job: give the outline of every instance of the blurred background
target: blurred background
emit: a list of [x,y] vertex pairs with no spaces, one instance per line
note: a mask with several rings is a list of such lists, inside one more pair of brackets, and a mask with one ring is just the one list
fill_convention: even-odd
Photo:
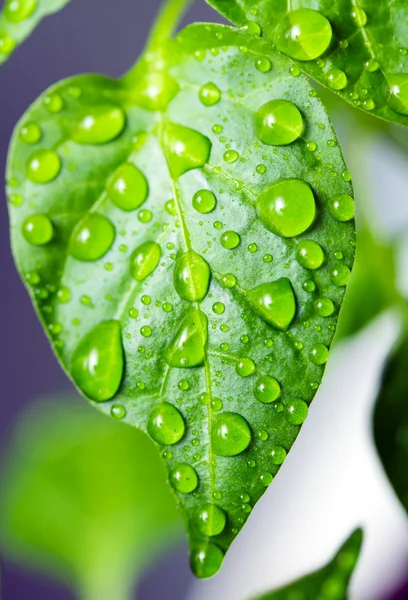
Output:
[[[340,326],[338,340],[326,376],[298,440],[279,476],[254,510],[247,525],[230,550],[220,573],[211,581],[196,583],[189,571],[187,545],[183,537],[182,528],[165,490],[147,478],[144,501],[131,482],[144,474],[130,459],[147,442],[126,429],[123,444],[116,444],[114,456],[106,456],[106,444],[116,436],[119,425],[95,414],[77,397],[55,359],[14,266],[10,252],[6,198],[0,185],[0,238],[2,335],[0,421],[0,454],[3,474],[1,495],[18,506],[32,527],[25,534],[29,542],[41,542],[42,563],[36,572],[23,566],[34,562],[27,550],[2,551],[1,564],[2,600],[73,600],[72,579],[84,590],[83,600],[129,600],[136,597],[131,588],[136,582],[138,600],[242,600],[285,583],[324,564],[355,526],[364,526],[366,536],[362,556],[352,584],[350,598],[357,600],[384,600],[388,598],[408,598],[408,588],[404,587],[408,571],[408,520],[384,474],[373,445],[370,421],[383,363],[400,334],[400,317],[392,307],[394,286],[407,294],[408,220],[408,168],[408,138],[404,132],[358,113],[330,97],[325,98],[330,105],[356,190],[360,237],[357,264]],[[8,144],[15,123],[34,99],[55,81],[82,72],[99,72],[116,78],[128,69],[141,51],[160,0],[73,0],[63,11],[43,21],[34,34],[0,70],[0,168],[3,176]],[[109,532],[90,527],[90,506],[108,515],[114,531],[124,531],[116,553],[134,559],[130,564],[111,565],[131,589],[102,591],[81,577],[93,548],[109,548]],[[54,528],[52,537],[42,535],[42,523],[55,524],[64,508],[63,487],[75,499],[65,527]],[[201,0],[197,0],[185,21],[216,21],[218,16]],[[133,544],[111,507],[119,500],[128,515],[139,544]],[[54,497],[57,509],[42,520],[41,501]],[[90,545],[84,550],[69,524],[78,522]],[[143,519],[161,529],[153,541],[140,524]],[[64,435],[71,418],[77,423],[74,436]],[[110,568],[102,559],[95,567],[95,575]],[[58,478],[61,464],[69,475],[62,485]],[[11,559],[15,552],[25,556],[18,566]],[[105,504],[92,496],[96,489],[105,500]],[[152,454],[152,463],[157,472],[162,468]],[[97,463],[91,448],[101,448]],[[126,460],[133,478],[126,481]],[[132,512],[132,506],[139,511],[139,521]],[[65,553],[60,549],[64,544],[71,549]],[[86,464],[93,476],[86,476]]]

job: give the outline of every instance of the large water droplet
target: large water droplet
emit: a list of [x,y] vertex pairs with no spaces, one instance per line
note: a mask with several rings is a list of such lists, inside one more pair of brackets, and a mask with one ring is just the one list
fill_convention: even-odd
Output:
[[197,488],[198,484],[198,477],[195,469],[188,464],[184,463],[180,463],[174,467],[171,471],[169,475],[169,479],[171,484],[174,489],[180,493],[187,494],[193,492]]
[[197,131],[184,126],[172,123],[168,123],[165,128],[164,135],[164,142],[166,157],[172,177],[176,179],[188,171],[194,169],[202,167],[208,162],[210,155],[212,144],[208,138]]
[[32,182],[40,184],[45,184],[54,180],[59,174],[61,167],[61,162],[60,158],[56,152],[52,150],[41,149],[34,152],[28,159],[26,167],[27,176]]
[[211,430],[211,436],[214,453],[219,456],[234,456],[241,453],[247,448],[251,441],[252,434],[249,426],[245,418],[238,414],[233,412],[223,412],[214,417]]
[[281,390],[280,386],[278,382],[275,378],[268,376],[263,376],[257,380],[254,391],[254,395],[256,399],[263,403],[271,403],[275,401],[279,398],[281,394]]
[[304,8],[291,11],[284,16],[278,27],[276,42],[277,49],[294,59],[301,61],[307,61],[315,59],[322,55],[329,46],[332,38],[332,30],[331,25],[327,18],[319,12],[308,8]]
[[297,260],[301,266],[307,269],[314,270],[319,268],[323,264],[324,260],[324,254],[322,249],[319,244],[311,240],[303,240],[298,244],[296,256]]
[[161,402],[154,407],[148,416],[147,430],[150,436],[158,443],[162,445],[172,445],[180,441],[184,434],[185,430],[185,423],[183,417],[180,412],[175,406],[168,402]]
[[193,250],[189,250],[181,255],[177,261],[174,271],[174,284],[176,291],[181,298],[192,302],[196,301],[200,301],[206,296],[209,285],[211,273],[210,268],[206,260]]
[[115,320],[109,320],[101,323],[87,333],[78,346],[73,355],[71,365],[71,374],[74,380],[83,393],[93,400],[100,402],[110,400],[117,392],[122,380],[124,368],[124,357],[122,344],[120,323]]
[[51,221],[46,215],[40,214],[34,214],[25,219],[22,226],[22,233],[27,242],[34,245],[41,246],[50,242],[53,236],[53,226]]
[[107,191],[110,198],[116,206],[125,211],[130,211],[134,210],[143,204],[148,197],[149,189],[147,180],[143,173],[133,163],[124,163],[115,171],[110,180],[107,187]]
[[97,145],[106,143],[115,139],[124,129],[126,122],[126,117],[124,112],[119,106],[109,105],[98,105],[87,110],[73,129],[71,136],[74,141],[80,144],[88,145]]
[[268,324],[280,330],[287,330],[294,318],[296,313],[296,301],[291,282],[286,278],[281,278],[275,281],[259,285],[248,292],[248,299],[254,311]]
[[153,241],[147,241],[138,247],[132,254],[130,260],[130,271],[133,278],[138,281],[142,281],[156,269],[161,257],[161,250],[160,245]]
[[184,317],[174,339],[170,345],[165,351],[164,356],[167,363],[170,367],[186,368],[199,366],[203,364],[206,356],[206,350],[208,335],[208,320],[205,314],[199,309],[194,309]]
[[398,73],[388,77],[389,93],[388,103],[391,108],[398,113],[404,115],[408,115],[408,73]]
[[111,247],[115,238],[115,229],[110,220],[103,216],[96,213],[91,213],[83,218],[76,226],[72,232],[69,247],[69,252],[71,256],[80,261],[96,261],[105,255]]
[[14,23],[18,23],[28,18],[33,14],[37,7],[37,0],[7,0],[4,7],[4,15],[6,19]]
[[299,110],[294,104],[288,101],[279,99],[273,100],[263,105],[258,111],[255,118],[257,137],[264,143],[268,145],[286,145],[292,143],[301,135],[303,127],[303,120]]
[[197,514],[196,523],[201,534],[205,536],[216,536],[224,531],[226,523],[226,512],[216,505],[211,503],[208,503],[201,507]]
[[213,543],[204,543],[199,546],[195,547],[191,554],[191,568],[194,574],[199,578],[209,578],[216,574],[222,564],[224,556],[224,552],[220,547]]
[[221,92],[217,86],[214,83],[210,82],[201,87],[199,94],[200,102],[205,106],[209,107],[213,106],[219,102],[221,98]]
[[308,229],[312,224],[316,215],[316,208],[314,196],[312,190],[308,184],[302,180],[298,179],[283,179],[274,183],[260,194],[257,199],[256,206],[259,218],[265,227],[274,233],[283,237],[291,237],[299,235]]

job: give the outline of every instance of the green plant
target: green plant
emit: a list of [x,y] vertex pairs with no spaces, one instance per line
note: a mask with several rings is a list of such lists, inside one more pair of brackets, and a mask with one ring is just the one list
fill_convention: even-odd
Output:
[[[220,567],[224,555],[254,506],[278,471],[297,436],[321,380],[354,259],[355,239],[351,177],[323,102],[302,70],[367,112],[406,126],[408,109],[406,78],[394,71],[405,69],[403,30],[392,29],[406,10],[393,2],[391,16],[370,3],[371,22],[362,8],[354,4],[347,15],[332,9],[311,10],[306,1],[289,13],[275,1],[209,1],[242,30],[220,25],[192,25],[174,34],[188,0],[167,0],[154,27],[145,51],[131,71],[117,81],[94,75],[71,78],[52,87],[33,104],[16,127],[8,157],[7,178],[13,252],[19,270],[61,364],[83,394],[102,411],[147,432],[159,446],[168,471],[170,483],[182,507],[190,539],[192,568],[198,577],[211,577]],[[377,51],[377,43],[367,44],[370,28],[385,20],[390,43]],[[370,315],[399,299],[395,290],[374,304]],[[366,227],[366,248],[385,256]]]

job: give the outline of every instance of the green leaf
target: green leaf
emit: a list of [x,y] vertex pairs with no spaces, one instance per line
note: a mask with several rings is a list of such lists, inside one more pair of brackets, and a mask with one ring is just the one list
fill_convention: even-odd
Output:
[[[116,405],[123,406],[124,421],[149,433],[162,449],[171,483],[184,510],[191,543],[193,571],[200,577],[211,576],[219,568],[224,554],[282,464],[299,431],[320,382],[354,256],[354,210],[350,178],[327,113],[305,76],[294,80],[289,73],[288,60],[248,34],[223,26],[198,25],[188,28],[164,49],[149,52],[126,78],[116,81],[92,74],[58,83],[31,107],[16,128],[9,155],[8,180],[13,248],[16,262],[59,359],[70,376],[97,407],[109,415]],[[27,144],[20,131],[35,127],[41,134],[36,144]],[[256,124],[261,117],[263,137],[274,134],[275,146],[257,139]],[[278,126],[267,129],[269,114],[264,105],[271,102]],[[221,508],[223,529],[207,527]],[[303,132],[292,126],[291,113],[302,116]],[[48,106],[60,98],[62,109],[51,114]],[[300,136],[288,145],[287,137]]]
[[408,339],[406,335],[399,343],[390,356],[385,366],[373,416],[373,423],[375,442],[385,470],[392,485],[403,506],[408,512],[408,484],[406,472],[406,468],[408,457],[408,420],[407,399],[408,380],[407,371],[408,349]]
[[6,61],[14,51],[33,31],[41,21],[45,17],[62,9],[71,0],[5,0],[3,9],[0,12],[0,65]]
[[83,600],[127,600],[131,598],[134,584],[148,564],[164,549],[176,540],[181,529],[177,510],[165,481],[165,473],[156,450],[150,440],[142,433],[103,417],[78,402],[78,397],[57,397],[36,403],[23,414],[5,450],[1,480],[0,509],[0,543],[3,556],[24,566],[33,568],[64,582]]
[[233,23],[243,27],[254,34],[261,34],[272,46],[292,59],[291,73],[295,76],[302,70],[320,84],[329,88],[351,104],[380,118],[408,126],[408,5],[402,0],[391,1],[365,0],[332,1],[322,0],[298,0],[293,2],[285,0],[207,0],[207,2]]
[[253,600],[295,600],[295,598],[318,599],[329,598],[333,600],[343,600],[348,597],[347,589],[348,591],[349,582],[357,563],[359,556],[363,539],[363,533],[361,529],[356,529],[344,543],[334,557],[331,562],[319,570],[306,576],[284,587]]

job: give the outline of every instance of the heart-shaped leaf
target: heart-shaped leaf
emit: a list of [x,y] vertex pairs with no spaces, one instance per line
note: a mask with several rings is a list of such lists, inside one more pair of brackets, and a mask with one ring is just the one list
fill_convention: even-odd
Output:
[[[77,385],[100,409],[148,432],[163,450],[171,484],[185,512],[192,550],[192,568],[199,577],[212,576],[254,505],[278,471],[296,437],[321,380],[354,256],[354,209],[350,179],[328,115],[306,77],[292,78],[287,59],[246,33],[222,26],[199,25],[190,27],[166,47],[149,51],[130,75],[118,81],[92,75],[67,80],[53,87],[31,107],[16,128],[9,155],[8,180],[13,248],[17,264],[60,361]],[[60,101],[61,111],[50,113],[49,106]],[[37,131],[36,141],[27,140],[26,131]]]
[[325,0],[289,2],[285,0],[208,0],[206,1],[235,24],[263,37],[277,49],[292,59],[291,73],[295,76],[302,70],[318,82],[334,91],[353,105],[381,118],[408,126],[408,4],[402,0],[353,0],[348,3],[337,0],[329,3]]
[[348,597],[348,587],[359,557],[363,539],[363,533],[361,529],[356,529],[344,543],[338,551],[330,563],[317,571],[306,576],[280,589],[262,596],[253,600],[291,600],[297,598],[313,599],[324,598],[329,598],[333,600],[343,600]]
[[408,457],[408,415],[407,402],[408,380],[407,368],[408,352],[408,338],[404,337],[391,354],[385,367],[375,408],[373,422],[375,443],[384,467],[390,481],[403,506],[408,512],[408,479],[406,474]]
[[64,583],[76,593],[76,597],[88,600],[127,600],[133,597],[133,586],[145,568],[158,554],[177,540],[181,530],[179,515],[165,481],[165,473],[156,449],[144,434],[105,418],[78,402],[78,398],[56,396],[35,403],[24,413],[3,453],[0,500],[0,541],[2,556],[8,560],[44,573]]
[[37,26],[43,18],[62,9],[71,0],[5,0],[3,9],[0,12],[0,65],[6,61],[16,48],[19,45],[28,37]]

